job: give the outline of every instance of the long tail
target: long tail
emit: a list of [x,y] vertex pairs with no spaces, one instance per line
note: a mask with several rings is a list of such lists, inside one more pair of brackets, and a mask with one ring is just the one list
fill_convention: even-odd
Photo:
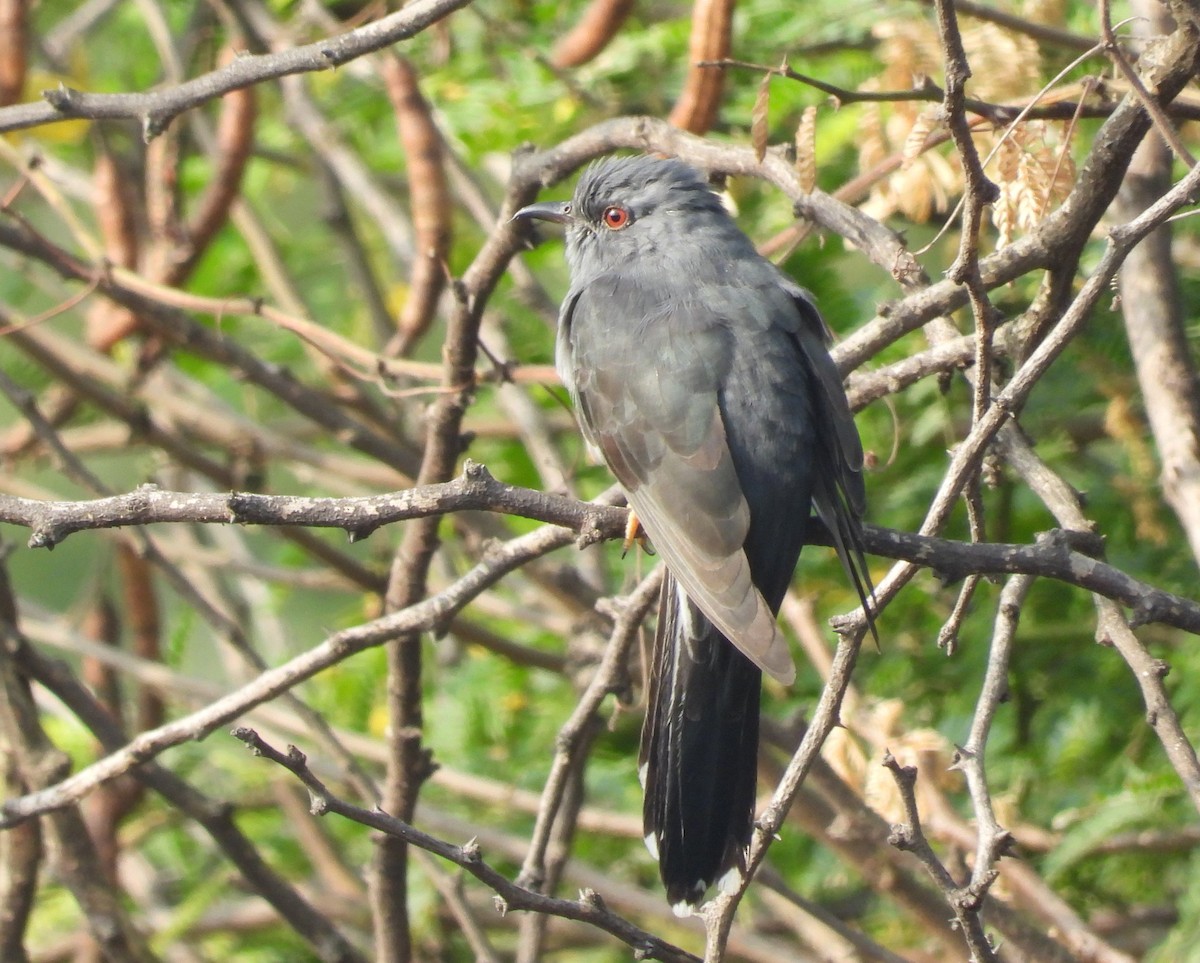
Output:
[[668,898],[678,913],[699,902],[707,889],[732,869],[743,870],[752,830],[756,787],[761,672],[721,635],[689,600],[669,574],[663,583],[649,685],[648,708],[642,736],[638,770],[644,787],[644,827],[647,847],[657,858]]

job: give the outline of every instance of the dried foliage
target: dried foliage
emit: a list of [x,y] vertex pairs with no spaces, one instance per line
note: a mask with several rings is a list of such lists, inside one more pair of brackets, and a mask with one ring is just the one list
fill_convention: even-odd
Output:
[[795,134],[796,168],[802,188],[808,193],[815,188],[817,180],[816,147],[816,129],[817,109],[814,105],[805,108]]
[[768,125],[771,73],[766,73],[760,83],[751,114],[751,141],[755,154],[756,159],[761,163],[765,156],[768,144]]
[[1017,123],[996,147],[995,180],[1000,189],[1000,198],[992,205],[992,217],[998,233],[997,244],[1002,246],[1012,242],[1018,233],[1033,230],[1053,208],[1066,198],[1075,182],[1075,166],[1066,143],[1053,144],[1046,141],[1055,135],[1043,121]]
[[[859,139],[859,165],[864,172],[877,168],[898,152],[902,161],[897,170],[874,185],[866,210],[881,220],[896,211],[919,224],[946,212],[962,189],[962,174],[953,157],[944,151],[926,150],[931,135],[943,128],[942,109],[915,101],[868,104],[863,111]],[[1032,39],[985,22],[963,29],[962,39],[972,71],[971,95],[992,103],[1013,103],[1036,94],[1042,83],[1039,47]],[[862,92],[899,91],[920,87],[925,78],[939,78],[943,61],[936,30],[930,23],[908,19],[882,21],[873,28],[882,71],[859,86]],[[986,154],[996,143],[1000,133],[977,127],[979,150]],[[997,227],[1001,227],[1001,214],[997,213]],[[1007,175],[999,174],[1001,184]]]

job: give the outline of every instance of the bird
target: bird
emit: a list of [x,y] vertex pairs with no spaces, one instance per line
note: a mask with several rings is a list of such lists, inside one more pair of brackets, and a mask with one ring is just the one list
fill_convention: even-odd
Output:
[[829,353],[830,333],[808,292],[760,255],[701,172],[680,160],[643,155],[602,159],[584,170],[569,201],[535,203],[516,212],[513,220],[537,219],[564,224],[569,283],[556,326],[556,368],[571,397],[584,438],[605,461],[667,571],[661,588],[639,756],[645,839],[675,913],[688,916],[716,883],[727,889],[741,881],[753,830],[762,672],[789,686],[795,679],[795,665],[776,618],[810,529],[810,511],[816,511],[865,609],[870,590],[861,528],[866,502],[863,449],[838,372]]

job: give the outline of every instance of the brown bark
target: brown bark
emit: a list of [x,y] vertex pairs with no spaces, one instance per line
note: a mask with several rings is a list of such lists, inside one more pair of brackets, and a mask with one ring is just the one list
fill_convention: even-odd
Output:
[[27,43],[28,11],[27,0],[0,0],[0,107],[22,101],[27,67],[26,47]]
[[634,0],[592,0],[574,27],[557,42],[550,56],[551,65],[559,69],[566,69],[580,66],[595,58],[614,38],[634,7]]
[[672,125],[696,134],[705,134],[716,122],[724,86],[724,70],[699,66],[701,62],[721,60],[729,57],[731,51],[733,0],[697,0],[693,9],[692,30],[689,51],[689,68],[683,89],[668,119]]

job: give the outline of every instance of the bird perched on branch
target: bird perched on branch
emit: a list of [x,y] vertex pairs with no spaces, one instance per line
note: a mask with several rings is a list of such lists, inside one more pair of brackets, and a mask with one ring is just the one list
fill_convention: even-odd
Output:
[[662,589],[640,755],[646,844],[658,860],[668,898],[678,912],[686,912],[731,870],[744,870],[755,805],[761,671],[789,685],[796,667],[775,620],[809,529],[810,507],[820,517],[865,607],[869,583],[861,546],[861,519],[865,505],[862,449],[838,373],[827,350],[828,332],[809,295],[759,254],[699,173],[677,160],[637,157],[601,161],[585,171],[571,201],[530,205],[514,216],[563,223],[571,283],[559,317],[556,360],[588,442],[600,451],[669,572]]

